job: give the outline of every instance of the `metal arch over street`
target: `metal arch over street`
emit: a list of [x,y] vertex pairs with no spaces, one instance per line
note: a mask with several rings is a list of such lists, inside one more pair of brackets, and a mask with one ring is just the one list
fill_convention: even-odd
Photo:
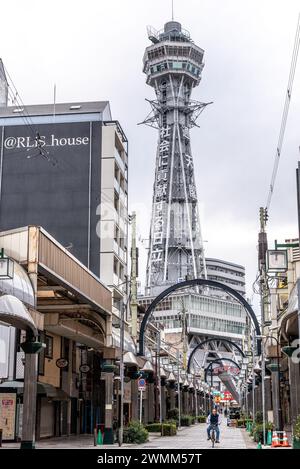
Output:
[[159,294],[152,302],[147,309],[143,318],[140,329],[139,340],[139,351],[138,355],[143,356],[144,352],[145,332],[149,318],[156,307],[163,299],[173,292],[183,288],[197,286],[209,286],[223,290],[232,296],[244,307],[254,326],[257,338],[257,355],[261,355],[261,338],[258,337],[261,335],[259,324],[253,309],[243,296],[233,289],[226,285],[213,280],[203,279],[196,279],[187,280],[171,286]]
[[219,358],[210,362],[208,366],[207,366],[205,370],[205,374],[204,381],[207,382],[207,375],[210,368],[212,373],[212,367],[214,363],[221,363],[222,365],[222,361],[228,361],[232,363],[237,366],[238,369],[241,370],[241,368],[239,364],[233,360],[229,358]]
[[[202,346],[210,342],[216,341],[216,338],[210,338],[208,339],[207,339],[198,344],[192,351],[189,357],[188,361],[187,370],[189,374],[190,372],[190,367],[192,363],[192,360],[194,355],[199,348],[200,350]],[[241,348],[234,342],[228,339],[222,338],[217,338],[218,341],[229,344],[236,348],[238,351],[242,356],[243,357],[245,357],[245,355]]]

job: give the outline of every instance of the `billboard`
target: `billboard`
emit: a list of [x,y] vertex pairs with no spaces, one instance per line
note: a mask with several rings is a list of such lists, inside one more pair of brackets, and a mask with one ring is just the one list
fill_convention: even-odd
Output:
[[0,140],[0,169],[1,173],[0,194],[0,230],[7,230],[29,225],[39,225],[45,229],[74,255],[98,276],[100,271],[99,261],[100,241],[96,233],[96,226],[99,219],[97,208],[100,202],[101,160],[101,122],[72,122],[47,124],[7,126],[2,129]]

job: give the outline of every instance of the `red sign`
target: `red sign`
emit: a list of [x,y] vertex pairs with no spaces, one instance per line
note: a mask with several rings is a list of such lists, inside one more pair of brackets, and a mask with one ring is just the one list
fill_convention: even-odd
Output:
[[229,401],[233,400],[232,394],[228,391],[224,391],[224,393],[222,393],[222,400],[225,401]]
[[240,373],[240,369],[237,367],[230,365],[219,365],[213,368],[213,373],[214,375],[218,375],[226,372],[236,376],[237,375]]

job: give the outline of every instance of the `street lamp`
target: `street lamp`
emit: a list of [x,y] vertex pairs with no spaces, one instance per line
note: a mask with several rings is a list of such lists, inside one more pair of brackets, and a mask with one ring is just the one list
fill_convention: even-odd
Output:
[[0,251],[0,278],[1,280],[6,279],[13,279],[14,275],[14,262],[11,258],[7,257],[4,257],[3,249],[1,250]]
[[281,357],[279,350],[280,346],[280,342],[279,341],[276,337],[272,336],[266,336],[265,345],[269,339],[274,340],[275,340],[277,345],[277,356],[275,357],[277,362],[276,365],[271,363],[267,365],[267,368],[272,372],[277,372],[277,376],[278,384],[277,388],[278,396],[278,427],[279,427],[278,431],[282,431],[283,427],[283,423],[282,410],[281,401],[280,380],[280,363],[279,361]]
[[124,420],[124,364],[124,342],[125,320],[125,315],[126,303],[121,299],[121,303],[119,323],[114,324],[114,328],[120,328],[120,359],[119,363],[120,371],[120,419],[119,436],[118,440],[119,446],[122,446],[123,442],[124,424],[123,420]]
[[180,374],[180,353],[178,349],[177,349],[176,353],[177,363],[177,377],[178,385],[177,383],[178,389],[178,427],[180,430],[181,426],[181,392],[180,385],[182,382],[182,380]]

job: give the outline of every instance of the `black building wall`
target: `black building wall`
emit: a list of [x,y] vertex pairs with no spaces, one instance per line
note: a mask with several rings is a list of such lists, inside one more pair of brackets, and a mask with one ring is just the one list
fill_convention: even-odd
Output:
[[[1,128],[0,137],[0,230],[7,230],[29,225],[40,225],[65,247],[70,247],[70,252],[99,276],[100,268],[99,251],[100,253],[99,239],[96,233],[96,226],[100,216],[95,213],[100,202],[101,166],[101,122],[66,123],[12,126]],[[36,132],[38,132],[40,148],[37,147]]]

